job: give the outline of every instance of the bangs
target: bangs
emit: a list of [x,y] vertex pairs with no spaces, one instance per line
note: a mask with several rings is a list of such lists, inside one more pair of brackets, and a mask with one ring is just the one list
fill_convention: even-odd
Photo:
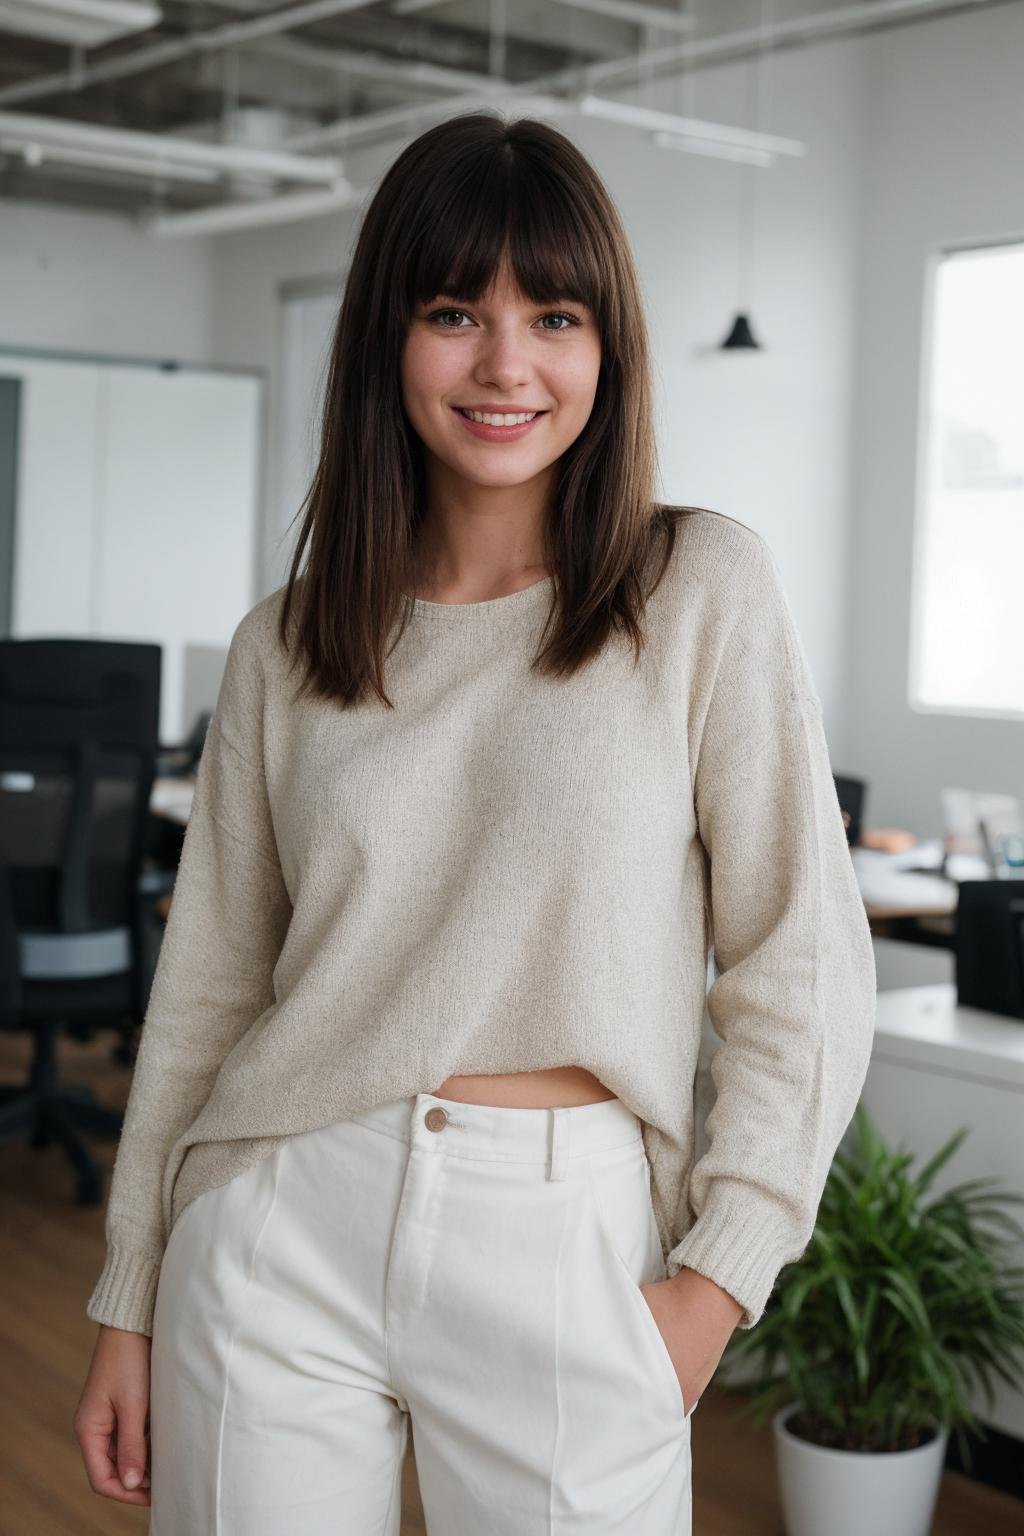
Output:
[[418,307],[443,298],[454,307],[479,305],[505,277],[523,307],[587,306],[599,332],[600,369],[588,418],[565,448],[545,486],[542,525],[545,557],[557,579],[542,645],[530,666],[555,680],[587,667],[611,639],[627,638],[639,660],[651,554],[661,550],[660,582],[675,540],[674,511],[654,501],[657,474],[649,349],[642,292],[620,213],[595,168],[568,137],[536,118],[514,120],[488,110],[451,116],[413,139],[388,167],[363,217],[345,283],[323,391],[319,459],[305,502],[278,634],[289,648],[289,605],[298,606],[300,650],[308,666],[300,690],[345,706],[375,700],[394,711],[386,686],[389,657],[411,614],[425,530],[435,514],[430,459],[406,407],[402,360]]
[[475,302],[485,295],[506,259],[519,290],[528,301],[540,304],[569,299],[587,305],[598,318],[604,317],[608,291],[606,258],[594,217],[594,209],[552,173],[551,164],[531,157],[525,146],[487,144],[470,165],[464,162],[431,188],[429,207],[409,278],[407,297],[410,309],[415,302],[425,303],[442,294]]

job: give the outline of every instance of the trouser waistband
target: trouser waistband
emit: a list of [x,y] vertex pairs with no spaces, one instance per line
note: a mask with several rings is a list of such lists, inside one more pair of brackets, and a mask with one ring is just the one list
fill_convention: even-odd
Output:
[[564,1179],[569,1160],[642,1140],[642,1121],[617,1097],[585,1105],[544,1108],[515,1108],[464,1103],[424,1092],[371,1107],[349,1118],[405,1142],[460,1157],[528,1163],[547,1163],[549,1179]]

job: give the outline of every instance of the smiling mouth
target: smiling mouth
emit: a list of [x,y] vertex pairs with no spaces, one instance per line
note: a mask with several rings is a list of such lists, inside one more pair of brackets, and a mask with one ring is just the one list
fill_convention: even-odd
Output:
[[[485,416],[504,418],[510,417],[514,418],[525,417],[527,422],[546,413],[547,411],[523,409],[519,410],[511,409],[503,410],[473,411],[469,408],[457,407],[452,409],[468,420],[475,421],[479,424],[488,424],[478,419]],[[517,420],[507,422],[509,426],[520,424]],[[499,422],[491,424],[501,425],[506,423]]]

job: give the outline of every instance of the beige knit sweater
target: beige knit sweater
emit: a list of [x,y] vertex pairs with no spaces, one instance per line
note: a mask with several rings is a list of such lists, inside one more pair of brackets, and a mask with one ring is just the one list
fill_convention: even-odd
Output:
[[[388,663],[392,713],[376,700],[351,708],[292,699],[297,684],[275,635],[283,588],[255,605],[236,627],[200,768],[111,1183],[105,1264],[85,1309],[92,1320],[150,1335],[161,1257],[174,1222],[192,1198],[249,1168],[287,1138],[386,1101],[434,1090],[451,1074],[500,1074],[575,1064],[589,1069],[641,1118],[668,1275],[687,1265],[716,1281],[743,1305],[742,1329],[758,1321],[781,1266],[800,1257],[810,1238],[830,1161],[855,1108],[868,1067],[875,1016],[875,960],[830,769],[820,705],[774,559],[763,537],[734,519],[698,508],[683,516],[671,565],[646,606],[647,645],[636,668],[631,645],[616,634],[595,663],[566,680],[529,672],[552,597],[552,578],[496,600],[450,605],[421,601]],[[710,1065],[717,1096],[706,1122],[707,1148],[695,1162],[694,1082],[705,1004],[721,1042]],[[709,946],[718,972],[707,989]]]

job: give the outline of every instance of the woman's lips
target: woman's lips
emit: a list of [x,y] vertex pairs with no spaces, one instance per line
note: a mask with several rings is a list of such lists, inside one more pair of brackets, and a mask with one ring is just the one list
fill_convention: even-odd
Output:
[[511,426],[498,426],[477,422],[466,416],[457,408],[452,407],[453,411],[461,422],[476,436],[484,440],[498,443],[518,440],[532,430],[548,414],[545,410],[534,415],[533,419],[527,422]]

